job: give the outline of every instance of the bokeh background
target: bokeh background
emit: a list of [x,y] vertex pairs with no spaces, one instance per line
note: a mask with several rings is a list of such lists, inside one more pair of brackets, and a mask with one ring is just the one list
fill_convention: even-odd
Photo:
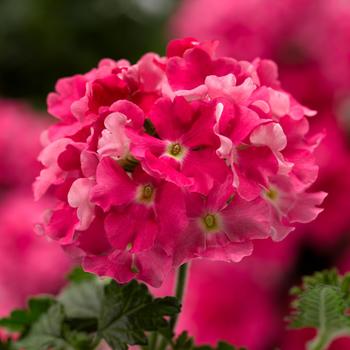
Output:
[[[240,345],[248,346],[250,350],[302,350],[313,331],[287,331],[285,320],[290,299],[288,292],[291,286],[300,282],[301,276],[319,270],[335,266],[344,272],[350,269],[350,0],[345,0],[54,0],[0,0],[0,316],[5,315],[12,309],[23,305],[29,295],[39,293],[56,293],[64,283],[64,276],[73,264],[55,244],[36,234],[33,228],[45,203],[35,203],[32,198],[31,184],[39,170],[36,158],[40,150],[40,133],[54,120],[46,114],[46,97],[60,77],[84,72],[95,66],[101,57],[126,58],[134,63],[144,52],[153,51],[164,55],[166,42],[171,38],[189,36],[202,40],[220,40],[219,54],[250,60],[257,56],[275,60],[279,66],[282,85],[304,104],[319,112],[310,124],[314,131],[325,130],[327,135],[317,154],[320,172],[315,188],[330,193],[324,203],[325,210],[314,223],[298,227],[282,243],[258,242],[254,255],[235,265],[198,261],[192,263],[188,291],[178,329],[187,329],[195,338],[197,343],[215,343],[221,339]],[[331,350],[350,349],[350,340],[342,339],[332,345]],[[162,288],[153,292],[158,295],[170,294],[172,290],[172,276]]]

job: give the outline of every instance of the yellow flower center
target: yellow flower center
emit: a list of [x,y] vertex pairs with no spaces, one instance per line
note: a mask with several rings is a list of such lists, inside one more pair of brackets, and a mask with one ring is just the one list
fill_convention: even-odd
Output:
[[151,185],[146,185],[145,187],[144,185],[142,197],[144,200],[148,200],[152,198],[153,193],[153,189]]
[[278,192],[274,189],[269,189],[269,190],[265,192],[266,197],[272,201],[275,201],[276,200],[278,196]]
[[182,152],[182,148],[180,144],[179,143],[175,143],[175,144],[170,145],[169,149],[169,153],[173,156],[177,156],[181,154]]
[[153,202],[155,191],[154,187],[150,184],[146,184],[148,185],[143,185],[139,186],[137,194],[137,200],[142,203],[145,204],[149,204]]
[[217,218],[215,215],[211,214],[208,214],[203,217],[202,218],[202,223],[204,228],[206,232],[209,232],[218,231],[219,227],[219,223]]

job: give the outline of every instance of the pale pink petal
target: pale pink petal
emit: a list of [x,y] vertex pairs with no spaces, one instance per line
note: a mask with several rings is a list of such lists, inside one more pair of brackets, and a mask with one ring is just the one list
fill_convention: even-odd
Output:
[[323,210],[322,208],[318,208],[317,206],[321,205],[328,193],[322,192],[318,192],[316,193],[304,193],[298,196],[297,202],[296,202],[294,207],[289,211],[288,216],[290,222],[295,223],[293,222],[307,223],[315,219]]
[[269,92],[270,98],[269,96],[269,101],[271,108],[272,113],[278,117],[282,117],[288,114],[290,110],[290,99],[288,95],[289,94],[283,93],[285,92],[275,90],[271,88],[269,88]]
[[80,224],[78,230],[86,230],[94,219],[94,204],[92,204],[90,200],[90,196],[91,190],[95,183],[95,181],[90,179],[84,178],[80,178],[75,181],[72,185],[70,189],[67,197],[69,205],[74,208],[77,208],[77,216],[79,220]]

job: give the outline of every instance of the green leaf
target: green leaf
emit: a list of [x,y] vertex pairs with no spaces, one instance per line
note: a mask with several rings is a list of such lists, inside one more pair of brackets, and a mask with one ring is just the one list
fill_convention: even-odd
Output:
[[214,348],[208,345],[196,346],[194,345],[194,341],[192,337],[189,337],[188,333],[186,332],[182,332],[178,337],[173,347],[173,350],[246,350],[243,348],[237,348],[225,342],[219,342],[217,346],[217,347]]
[[218,350],[245,350],[245,348],[239,347],[241,348],[237,348],[227,343],[223,342],[219,342],[217,349]]
[[101,309],[103,297],[103,286],[98,280],[94,279],[81,279],[79,278],[77,282],[73,282],[64,289],[58,297],[58,301],[64,306],[65,312],[68,318],[76,318],[80,319],[93,318],[98,318],[101,312]]
[[325,349],[332,341],[340,336],[350,333],[350,318],[345,314],[349,305],[349,276],[342,277],[337,274],[335,270],[316,273],[312,276],[305,277],[301,288],[294,289],[293,292],[297,299],[291,304],[294,308],[290,319],[292,328],[316,328],[318,332],[314,340],[308,344],[308,349]]
[[42,314],[46,313],[47,311],[55,302],[52,298],[46,297],[41,297],[33,298],[28,301],[28,310],[22,309],[18,309],[13,311],[10,316],[6,318],[0,319],[0,326],[4,327],[10,330],[19,332],[24,333],[30,328],[30,326],[38,320]]
[[64,313],[63,306],[58,303],[52,306],[51,306],[47,313],[43,314],[40,318],[32,327],[28,335],[15,344],[18,349],[23,348],[27,350],[46,350],[49,348],[56,350],[74,350],[74,348],[64,340],[62,333],[62,329],[64,318]]
[[0,350],[15,350],[12,340],[6,340],[8,341],[3,340],[3,342],[0,338]]
[[95,281],[97,280],[96,276],[90,273],[85,272],[81,267],[76,267],[69,273],[67,277],[68,281],[75,283],[78,283],[86,281]]
[[69,329],[68,327],[64,327],[63,331],[64,339],[76,350],[83,350],[94,349],[94,337],[92,334],[88,334],[84,332],[81,332]]
[[194,349],[194,342],[192,337],[189,337],[188,333],[185,331],[181,333],[176,340],[176,341],[173,347],[173,350],[190,350]]
[[125,285],[120,285],[113,281],[105,287],[105,295],[99,320],[98,331],[99,337],[105,339],[112,349],[121,350],[126,350],[129,345],[147,345],[147,339],[144,331],[155,331],[168,326],[168,322],[164,316],[172,316],[180,311],[180,306],[175,298],[170,297],[154,299],[145,285],[133,281]]
[[225,342],[219,342],[216,348],[213,348],[209,346],[205,346],[195,347],[194,350],[247,350],[244,348],[238,348]]

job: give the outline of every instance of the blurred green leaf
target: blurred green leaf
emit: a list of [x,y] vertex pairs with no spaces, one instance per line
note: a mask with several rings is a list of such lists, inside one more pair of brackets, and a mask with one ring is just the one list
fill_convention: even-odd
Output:
[[11,312],[10,316],[2,319],[0,319],[0,326],[4,327],[12,331],[17,331],[23,333],[27,332],[27,331],[31,326],[34,323],[39,319],[41,315],[47,312],[47,311],[55,302],[52,298],[46,297],[38,297],[28,300],[28,309],[18,309]]
[[56,304],[51,306],[47,313],[43,314],[37,322],[33,326],[30,331],[28,335],[15,344],[18,349],[24,348],[27,350],[46,350],[50,348],[57,350],[73,350],[75,349],[63,339],[62,328],[64,319],[64,315],[63,306],[59,304]]
[[101,307],[103,298],[103,284],[96,279],[81,279],[81,275],[78,279],[75,274],[74,281],[64,289],[58,297],[58,301],[64,306],[66,314],[68,318],[98,318],[101,311]]

